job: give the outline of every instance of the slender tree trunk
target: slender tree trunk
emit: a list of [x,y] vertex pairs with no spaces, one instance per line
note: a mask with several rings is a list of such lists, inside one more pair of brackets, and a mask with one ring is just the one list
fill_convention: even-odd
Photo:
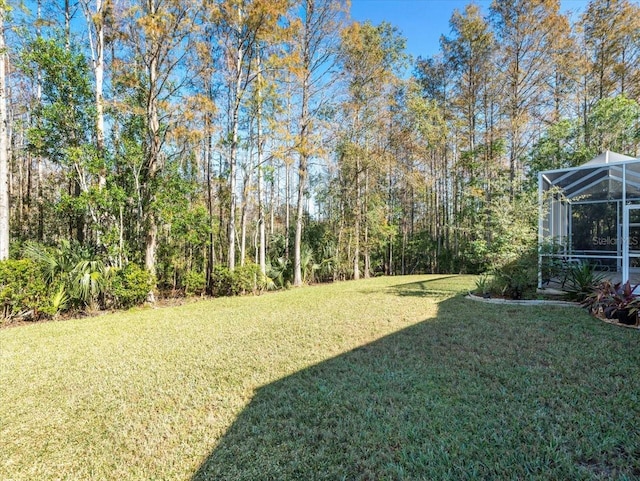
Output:
[[[301,260],[301,249],[304,211],[304,193],[306,188],[309,150],[308,141],[309,115],[308,97],[309,91],[309,53],[305,47],[305,55],[304,62],[305,76],[303,81],[302,100],[300,122],[300,134],[299,139],[300,147],[298,173],[298,187],[297,198],[296,225],[294,247],[294,278],[293,285],[297,287],[301,286],[303,282]],[[307,0],[308,6],[311,0]]]
[[261,59],[260,52],[257,56],[258,68],[257,93],[258,97],[257,116],[257,164],[258,184],[257,188],[258,206],[258,261],[262,275],[266,275],[266,247],[265,224],[264,194],[263,163],[263,144],[262,121],[262,90]]
[[[369,244],[369,228],[366,214],[363,217],[364,228],[363,247],[363,256],[364,262],[363,271],[363,276],[365,279],[370,278],[370,272],[371,268]],[[363,193],[364,201],[364,208],[366,212],[368,200],[368,185],[369,181],[368,177],[368,173],[365,169],[364,178],[364,195]]]
[[[269,215],[270,219],[269,232],[270,236],[273,236],[275,231],[275,218],[276,200],[275,191],[276,193],[275,184],[275,169],[273,161],[271,163],[272,170],[274,173],[270,179],[270,184]],[[278,179],[280,178],[280,175],[277,175]]]
[[247,214],[251,176],[250,172],[247,172],[243,180],[242,198],[241,207],[241,227],[240,250],[240,265],[244,267],[246,255],[246,236]]
[[[157,52],[157,46],[149,44],[148,49],[150,56],[147,69],[148,79],[148,87],[146,103],[147,131],[146,172],[144,183],[144,195],[143,208],[146,212],[144,216],[145,234],[145,267],[152,275],[156,276],[156,261],[157,239],[158,230],[156,217],[153,205],[154,202],[160,152],[160,131],[157,94],[159,70]],[[147,15],[156,16],[156,2],[152,0],[147,0]],[[156,302],[152,289],[148,295],[148,302]]]
[[355,195],[354,222],[354,244],[353,267],[353,276],[354,280],[360,280],[360,275],[359,260],[360,256],[361,214],[362,209],[360,191],[360,161],[358,157],[356,157],[355,166]]
[[290,245],[289,241],[290,233],[290,172],[291,168],[290,163],[286,162],[285,165],[285,257],[288,261],[290,258]]
[[68,51],[70,47],[71,14],[70,1],[66,0],[64,2],[64,9],[65,27],[64,32],[65,30],[65,46]]
[[9,253],[10,232],[9,227],[10,211],[9,196],[9,161],[8,126],[7,111],[6,68],[6,61],[7,63],[4,30],[5,7],[0,5],[0,260],[8,259]]
[[104,5],[102,0],[96,0],[96,13],[97,19],[94,23],[96,27],[96,56],[94,68],[95,76],[96,127],[96,142],[98,157],[100,162],[98,184],[99,189],[104,189],[106,186],[106,178],[105,151],[104,103],[103,94],[104,72],[104,16],[103,7]]
[[205,152],[206,172],[207,194],[208,221],[210,230],[209,235],[209,245],[207,251],[206,278],[207,294],[212,295],[213,291],[212,286],[213,271],[215,255],[214,246],[214,218],[213,211],[214,207],[213,202],[212,176],[211,176],[213,148],[212,142],[211,121],[211,113],[205,114],[205,129],[207,137],[205,141]]
[[[235,61],[235,74],[234,97],[232,108],[232,135],[230,148],[229,169],[229,186],[230,190],[229,194],[230,198],[228,232],[228,242],[229,246],[228,257],[228,266],[230,270],[235,270],[236,231],[236,207],[237,203],[236,192],[236,175],[239,126],[239,111],[242,92],[243,74],[243,65],[245,53],[243,45],[240,41],[237,47]],[[239,30],[243,20],[243,12],[239,4],[237,9],[238,21],[238,28]],[[241,32],[237,32],[239,37]]]

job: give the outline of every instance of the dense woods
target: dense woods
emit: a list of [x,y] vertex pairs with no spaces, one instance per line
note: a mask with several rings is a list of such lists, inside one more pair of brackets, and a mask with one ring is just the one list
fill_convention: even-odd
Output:
[[[110,268],[119,273],[121,287],[139,280],[151,301],[155,292],[227,293],[245,289],[245,278],[265,274],[264,288],[398,273],[481,272],[504,261],[535,240],[537,171],[580,164],[605,149],[637,156],[640,133],[640,7],[629,0],[592,0],[573,22],[560,11],[559,0],[494,0],[487,12],[472,4],[452,15],[437,56],[410,58],[402,34],[392,25],[350,21],[348,4],[341,0],[33,0],[0,4],[0,258],[30,258],[66,270],[72,280],[51,292],[61,306],[77,297],[80,304],[105,303],[101,282]],[[70,285],[85,285],[74,297]],[[226,283],[233,274],[241,280]]]

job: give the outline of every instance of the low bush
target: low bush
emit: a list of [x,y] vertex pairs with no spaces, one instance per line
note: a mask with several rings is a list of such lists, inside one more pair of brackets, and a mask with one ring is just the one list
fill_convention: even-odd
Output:
[[634,293],[640,285],[632,286],[630,282],[612,284],[609,280],[604,280],[582,301],[582,305],[588,308],[591,313],[595,315],[603,315],[608,319],[616,319],[623,324],[636,325],[638,321],[638,312],[640,308],[640,297]]
[[187,296],[197,296],[201,295],[205,292],[206,286],[206,277],[205,273],[191,270],[185,274],[183,281],[183,285]]
[[502,295],[515,299],[520,299],[534,294],[537,286],[538,278],[538,273],[537,254],[534,249],[523,254],[518,258],[508,263],[494,272],[493,289],[499,288]]
[[121,269],[117,269],[111,279],[111,284],[109,290],[110,296],[113,300],[114,307],[119,308],[127,308],[143,304],[154,285],[153,278],[149,272],[134,263],[130,263]]
[[248,262],[241,266],[236,268],[233,272],[233,286],[232,295],[242,295],[251,292],[255,292],[262,289],[258,280],[262,277],[259,266],[252,262]]
[[268,279],[260,271],[259,265],[248,261],[245,265],[237,267],[232,271],[224,266],[215,266],[212,277],[212,290],[214,296],[232,296],[245,294],[251,292],[255,293],[263,290],[267,287]]
[[44,315],[54,315],[56,310],[51,303],[51,298],[54,290],[50,284],[45,283],[41,267],[39,264],[29,259],[5,260],[0,262],[0,316],[4,319],[18,318],[36,320]]
[[476,279],[475,284],[476,285],[475,294],[485,297],[490,297],[494,284],[493,277],[487,274],[482,274]]
[[65,294],[66,301],[64,304],[65,308],[84,310],[104,307],[105,299],[108,293],[108,285],[110,270],[103,260],[89,247],[63,240],[55,248],[32,242],[24,244],[23,255],[40,266],[41,275],[45,283],[49,285],[62,285],[61,292]]
[[212,292],[214,296],[231,296],[233,291],[232,292],[233,280],[232,272],[227,266],[216,265],[213,270],[211,281]]

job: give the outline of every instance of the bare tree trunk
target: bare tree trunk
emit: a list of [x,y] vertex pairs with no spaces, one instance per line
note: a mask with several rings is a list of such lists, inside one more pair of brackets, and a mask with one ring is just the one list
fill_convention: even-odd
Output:
[[105,141],[104,112],[103,86],[104,80],[104,19],[103,4],[102,0],[96,0],[96,15],[97,19],[94,23],[96,29],[95,50],[95,62],[94,66],[95,80],[96,123],[96,145],[100,163],[98,185],[99,189],[104,189],[106,186],[106,166],[104,157]]
[[212,295],[212,288],[213,268],[215,258],[213,224],[214,220],[213,211],[214,207],[213,202],[212,176],[211,176],[213,148],[212,144],[211,119],[211,113],[205,114],[205,129],[207,137],[205,141],[205,152],[206,172],[207,194],[208,219],[210,231],[209,236],[209,245],[207,251],[206,278],[207,294]]
[[257,122],[257,167],[258,181],[257,191],[258,201],[258,261],[262,275],[266,275],[266,247],[265,224],[265,217],[263,193],[264,189],[263,168],[263,146],[262,123],[262,91],[261,58],[260,52],[257,56],[258,70],[258,82],[257,87],[258,91]]
[[9,157],[8,152],[9,148],[8,139],[7,99],[6,80],[5,74],[7,57],[6,59],[4,28],[5,8],[0,6],[0,260],[8,259],[9,253],[9,244],[10,240],[9,225],[10,214],[9,193]]
[[[243,75],[243,65],[245,53],[243,44],[238,41],[235,60],[235,70],[234,101],[232,107],[232,136],[230,148],[229,169],[229,191],[230,200],[229,213],[228,236],[229,251],[228,252],[228,266],[230,270],[234,270],[235,266],[236,232],[236,207],[237,203],[236,192],[236,175],[239,126],[239,112],[242,93]],[[238,29],[240,29],[243,21],[243,14],[241,6],[239,4],[237,10]],[[237,31],[238,37],[241,35],[241,31]]]
[[[38,172],[37,179],[36,193],[37,197],[37,240],[41,242],[44,240],[44,204],[43,193],[44,171],[43,159],[39,155],[36,157],[37,169]],[[40,69],[37,73],[36,99],[38,106],[41,102],[42,94],[42,79]],[[37,5],[37,25],[36,34],[39,39],[41,35],[40,27],[41,19],[41,0],[38,0]]]
[[[367,219],[367,215],[363,216],[364,227],[363,250],[364,265],[363,268],[363,276],[365,279],[370,278],[370,259],[369,238],[368,240],[369,232],[369,228]],[[368,199],[368,174],[365,170],[364,203],[366,211]]]
[[[272,237],[275,231],[275,206],[276,208],[275,200],[276,202],[275,193],[276,190],[275,185],[275,174],[271,176],[270,183],[270,196],[269,207],[270,211],[269,213],[270,217],[270,221],[269,232]],[[275,168],[273,162],[271,164],[273,172],[275,172]],[[278,179],[280,178],[280,175],[277,175]]]
[[251,172],[246,172],[243,180],[243,184],[241,208],[241,227],[240,250],[240,265],[244,266],[245,262],[246,252],[246,234],[247,216],[247,212],[251,179]]
[[[300,121],[299,148],[298,185],[297,200],[296,225],[294,247],[294,276],[293,285],[297,287],[301,286],[303,282],[302,276],[301,255],[302,232],[303,226],[304,204],[304,194],[307,180],[308,158],[309,154],[308,149],[309,108],[308,102],[310,74],[309,67],[310,62],[308,49],[305,45],[303,62],[304,76],[302,88],[302,100]],[[308,24],[305,28],[305,38],[307,35],[307,29],[310,28]],[[307,0],[307,9],[309,9],[311,1]],[[309,13],[307,10],[307,23],[309,22]]]
[[[145,267],[152,275],[156,276],[157,224],[153,203],[155,196],[155,184],[157,175],[160,152],[160,131],[157,94],[159,69],[156,45],[149,45],[150,56],[147,69],[148,79],[148,87],[146,103],[147,129],[146,176],[144,183],[144,197],[143,206],[146,211],[144,216],[145,232]],[[156,2],[152,0],[147,0],[147,14],[151,16],[156,15]],[[156,302],[152,289],[148,295],[148,302]]]
[[290,258],[290,247],[289,243],[290,231],[290,170],[290,165],[287,161],[285,164],[285,257],[288,261]]
[[354,242],[353,269],[353,276],[354,280],[360,280],[360,272],[359,263],[360,251],[361,209],[362,211],[360,192],[360,162],[358,158],[356,158],[355,167],[355,196],[354,229]]

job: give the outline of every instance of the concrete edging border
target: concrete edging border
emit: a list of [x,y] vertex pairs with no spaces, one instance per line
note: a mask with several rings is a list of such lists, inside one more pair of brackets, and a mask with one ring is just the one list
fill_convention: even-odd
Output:
[[470,293],[464,297],[475,301],[493,304],[506,305],[519,305],[542,306],[546,305],[570,307],[581,307],[578,303],[569,301],[549,300],[514,300],[508,299],[488,298],[484,298]]

